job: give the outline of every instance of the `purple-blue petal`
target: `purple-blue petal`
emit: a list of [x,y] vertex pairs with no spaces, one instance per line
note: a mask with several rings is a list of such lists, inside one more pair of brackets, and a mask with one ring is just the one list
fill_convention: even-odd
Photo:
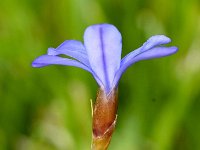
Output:
[[65,50],[77,51],[83,54],[86,54],[87,56],[87,53],[83,44],[82,43],[82,42],[75,40],[67,40],[65,41],[56,48],[56,50],[60,51]]
[[63,54],[67,56],[71,57],[79,61],[89,67],[90,66],[86,51],[84,46],[80,41],[72,40],[67,40],[65,41],[55,49],[53,48],[49,48],[48,51],[48,55],[59,55]]
[[111,89],[111,85],[114,79],[115,74],[117,70],[118,70],[120,66],[121,56],[121,51],[122,45],[121,41],[122,41],[120,32],[113,25],[107,24],[102,24],[98,25],[94,25],[87,28],[84,34],[84,44],[86,48],[91,68],[98,76],[103,83],[104,85],[103,89],[104,88],[108,93]]
[[143,50],[151,49],[152,48],[156,46],[166,44],[171,42],[171,39],[167,37],[164,35],[155,35],[151,37],[143,44],[142,49]]
[[91,70],[92,69],[79,62],[78,61],[66,58],[58,57],[60,56],[47,55],[43,55],[35,59],[32,63],[32,67],[38,67],[36,68],[52,65],[59,65],[72,66],[76,67],[81,68],[91,73],[94,77],[97,82],[100,86],[103,86],[102,82],[100,80],[96,74]]
[[141,60],[145,60],[149,59],[158,58],[166,56],[171,55],[177,52],[178,48],[174,46],[170,47],[166,47],[162,46],[162,44],[166,44],[170,42],[171,40],[168,38],[164,36],[160,36],[154,36],[149,39],[142,47],[138,48],[138,49],[131,52],[122,59],[120,68],[117,72],[113,83],[113,86],[115,86],[117,85],[120,78],[124,71],[129,67],[136,62],[140,61]]
[[49,49],[48,47],[47,54],[53,56],[59,55],[55,48],[50,47]]
[[66,58],[64,58],[57,56],[47,55],[44,55],[40,56],[33,61],[32,64],[33,67],[42,67],[50,65],[62,65],[73,66],[81,68],[86,70],[90,72],[91,70],[86,66],[75,60],[70,59]]

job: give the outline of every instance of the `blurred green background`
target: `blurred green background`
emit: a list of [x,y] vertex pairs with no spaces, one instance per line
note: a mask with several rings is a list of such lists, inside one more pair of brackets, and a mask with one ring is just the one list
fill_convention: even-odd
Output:
[[0,0],[0,7],[0,150],[90,150],[91,132],[91,116],[90,99],[95,99],[98,86],[90,74],[80,69],[72,67],[52,66],[38,69],[31,67],[31,62],[38,56],[46,53],[48,47],[56,47],[67,39],[81,40],[86,27],[90,25],[104,22],[114,24],[121,32],[123,39],[123,56],[141,45],[149,37],[156,34],[164,34],[173,39],[171,45],[179,46],[179,52],[173,56],[157,59],[139,62],[127,70],[121,79],[119,85],[119,100],[118,123],[109,150],[200,150],[200,43],[200,1],[196,0],[117,0],[38,0]]

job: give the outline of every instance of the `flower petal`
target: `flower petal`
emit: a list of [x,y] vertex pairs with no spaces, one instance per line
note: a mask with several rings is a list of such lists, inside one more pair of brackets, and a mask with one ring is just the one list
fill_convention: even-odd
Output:
[[171,42],[171,39],[163,35],[155,35],[151,37],[143,44],[142,49],[145,50],[150,49],[156,46],[166,44]]
[[116,86],[117,85],[120,78],[124,71],[130,66],[136,62],[141,60],[145,60],[149,59],[162,57],[167,56],[173,54],[177,52],[178,48],[174,46],[170,47],[165,47],[160,45],[162,44],[166,44],[170,42],[171,41],[169,38],[162,35],[158,35],[160,36],[154,36],[149,39],[146,43],[144,43],[142,47],[138,48],[138,49],[133,51],[127,55],[122,59],[120,68],[116,74],[113,84],[115,84],[112,86]]
[[64,58],[57,56],[47,55],[43,55],[37,58],[32,62],[32,66],[35,67],[42,67],[50,65],[54,65],[54,64],[58,65],[62,65],[73,66],[81,68],[86,70],[90,72],[90,69],[86,66],[75,60],[70,59],[66,58]]
[[32,63],[32,67],[42,67],[50,65],[60,65],[73,66],[84,69],[85,70],[91,73],[94,77],[97,82],[100,86],[103,86],[102,82],[100,80],[96,75],[90,68],[79,62],[78,61],[66,58],[64,58],[57,56],[47,55],[43,55],[35,59]]
[[90,66],[86,51],[84,46],[80,41],[72,40],[67,40],[65,41],[55,49],[53,48],[49,48],[48,51],[48,55],[59,55],[63,54],[71,57],[79,61],[89,67]]
[[108,93],[110,91],[112,82],[113,82],[116,71],[118,70],[120,66],[121,54],[122,43],[120,42],[122,41],[120,32],[117,29],[117,28],[112,25],[108,24],[102,24],[98,25],[94,25],[87,28],[84,34],[84,44],[86,48],[91,68],[98,76],[103,83],[105,89]]

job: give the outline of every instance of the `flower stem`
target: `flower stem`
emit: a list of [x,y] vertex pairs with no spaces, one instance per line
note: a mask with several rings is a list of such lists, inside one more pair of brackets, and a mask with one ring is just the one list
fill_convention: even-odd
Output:
[[107,94],[101,89],[100,89],[97,94],[96,102],[95,102],[93,110],[93,120],[92,127],[93,131],[92,140],[92,150],[107,150],[109,144],[112,136],[112,134],[115,128],[117,117],[117,113],[118,95],[118,91],[117,89],[113,89],[109,94]]

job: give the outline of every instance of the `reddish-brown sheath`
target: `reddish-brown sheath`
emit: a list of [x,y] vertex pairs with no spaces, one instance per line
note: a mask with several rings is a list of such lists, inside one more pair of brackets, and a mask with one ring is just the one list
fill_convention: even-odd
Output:
[[92,123],[93,134],[92,139],[93,137],[92,144],[92,150],[106,150],[110,142],[112,135],[113,132],[115,128],[117,116],[118,95],[118,91],[117,89],[113,89],[109,94],[107,94],[101,89],[100,89],[97,94],[96,102],[95,102],[93,110],[93,125]]

